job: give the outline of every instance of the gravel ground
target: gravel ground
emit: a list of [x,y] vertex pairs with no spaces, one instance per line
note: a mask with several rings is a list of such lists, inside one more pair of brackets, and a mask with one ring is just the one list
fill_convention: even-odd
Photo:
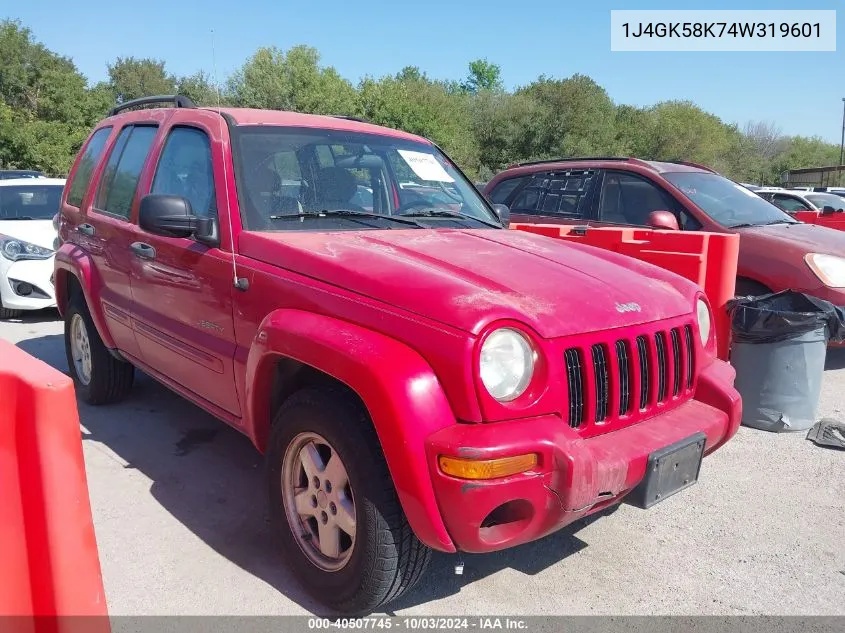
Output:
[[[817,447],[804,439],[805,433],[777,435],[742,428],[733,441],[705,461],[698,484],[645,512],[624,504],[616,511],[577,524],[533,544],[493,555],[464,557],[464,576],[453,575],[454,556],[437,555],[421,586],[392,607],[396,614],[444,615],[642,614],[697,615],[702,614],[845,615],[845,452]],[[306,614],[317,608],[290,575],[271,544],[264,503],[261,459],[245,438],[141,374],[129,399],[120,405],[97,408],[79,405],[91,499],[110,614]],[[61,324],[53,311],[0,323],[0,335],[62,371],[66,370]],[[830,351],[820,407],[822,416],[842,417],[845,406],[845,350]]]

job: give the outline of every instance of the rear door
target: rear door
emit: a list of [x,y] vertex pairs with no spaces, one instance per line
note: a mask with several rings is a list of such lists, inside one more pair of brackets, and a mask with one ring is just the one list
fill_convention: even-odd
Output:
[[537,172],[526,176],[520,176],[500,181],[488,196],[494,204],[507,204],[511,213],[511,222],[570,224],[590,224],[595,220],[596,178],[596,169],[569,169]]
[[[212,404],[235,416],[241,415],[236,393],[233,362],[235,347],[232,301],[233,273],[231,252],[200,243],[191,238],[176,238],[153,235],[138,227],[136,238],[130,246],[132,254],[132,292],[135,306],[134,323],[136,335],[142,347],[143,361],[151,368]],[[196,125],[173,125],[167,132],[142,186],[143,193],[178,195],[188,199],[195,215],[218,218],[218,201],[224,193],[215,189],[215,161],[222,170],[222,158],[213,160],[210,128]],[[192,110],[192,119],[202,116]],[[217,182],[223,182],[222,172]]]
[[87,247],[100,278],[102,307],[111,334],[118,349],[127,356],[139,358],[141,353],[131,325],[132,299],[129,275],[132,263],[130,247],[136,229],[130,220],[139,177],[158,129],[156,125],[148,124],[140,125],[130,124],[121,129],[110,149],[94,195],[89,199],[83,220],[75,229]]

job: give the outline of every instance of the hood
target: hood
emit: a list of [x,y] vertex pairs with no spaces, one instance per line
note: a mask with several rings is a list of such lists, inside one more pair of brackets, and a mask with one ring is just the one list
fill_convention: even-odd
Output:
[[412,229],[369,231],[242,233],[239,248],[242,255],[305,275],[475,334],[495,319],[514,319],[529,326],[545,339],[658,320],[691,313],[695,285],[667,271],[614,253],[514,230],[438,230]]
[[37,245],[46,248],[53,249],[54,241],[57,236],[57,231],[53,228],[51,220],[2,220],[0,223],[0,234]]
[[744,242],[769,248],[788,247],[801,250],[802,254],[811,252],[835,255],[845,257],[845,231],[812,224],[799,223],[742,228],[737,231],[741,235],[740,248]]

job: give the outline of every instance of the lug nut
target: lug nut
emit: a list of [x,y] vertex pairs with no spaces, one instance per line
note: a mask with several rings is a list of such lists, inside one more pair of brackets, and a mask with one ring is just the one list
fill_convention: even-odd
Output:
[[318,477],[314,476],[312,480],[312,484],[313,488],[318,489],[320,488],[320,481]]
[[324,525],[325,524],[326,524],[328,520],[328,516],[324,510],[321,514],[321,519]]
[[333,502],[331,502],[329,508],[332,515],[336,515],[337,513],[337,508],[335,503]]
[[316,496],[312,495],[311,498],[311,504],[313,508],[316,508],[318,504]]
[[325,490],[327,493],[331,493],[332,489],[332,485],[330,481],[328,480],[326,480],[325,485]]

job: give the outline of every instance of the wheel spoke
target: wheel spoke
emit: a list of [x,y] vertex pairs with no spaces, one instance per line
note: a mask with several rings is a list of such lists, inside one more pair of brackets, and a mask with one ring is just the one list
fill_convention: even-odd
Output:
[[299,458],[303,468],[309,480],[324,470],[325,466],[314,442],[310,442],[303,447],[299,454]]
[[342,462],[335,452],[334,452],[325,467],[324,475],[326,480],[330,481],[333,489],[339,491],[346,487],[348,480],[348,476]]
[[338,558],[340,555],[340,531],[337,526],[332,523],[323,524],[320,520],[318,529],[319,545],[320,552],[325,556],[332,558]]
[[355,535],[356,525],[355,511],[353,503],[347,498],[341,498],[337,504],[337,514],[335,517],[336,525],[351,537]]
[[304,488],[295,493],[294,497],[294,501],[297,512],[302,516],[314,516],[314,509],[311,502],[312,494],[307,488]]

